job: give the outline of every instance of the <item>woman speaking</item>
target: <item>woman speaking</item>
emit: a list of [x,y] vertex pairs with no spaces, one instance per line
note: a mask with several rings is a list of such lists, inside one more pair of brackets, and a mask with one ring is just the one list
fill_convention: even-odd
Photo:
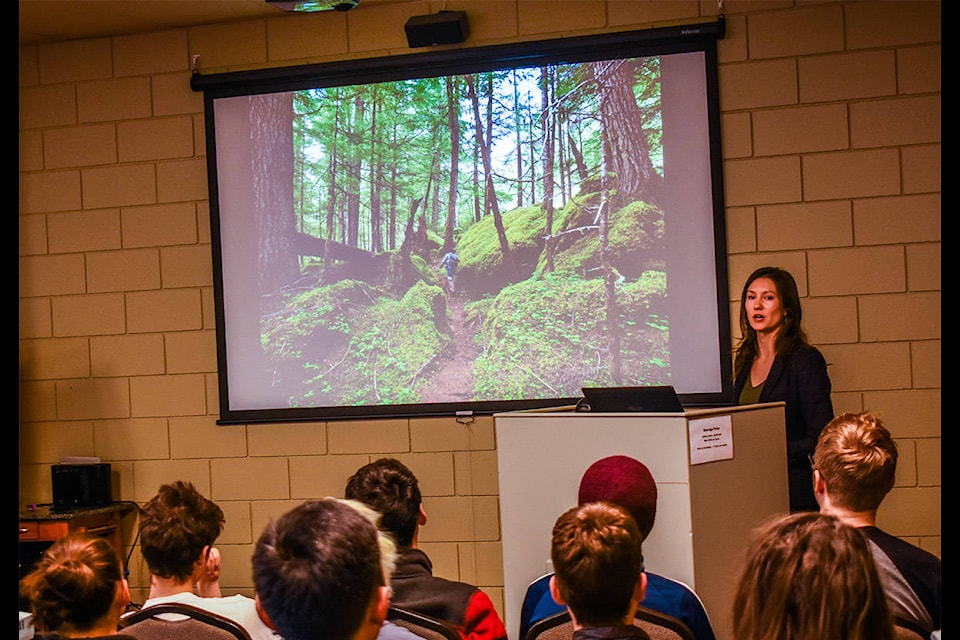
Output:
[[808,456],[813,453],[820,431],[834,416],[830,394],[831,383],[827,373],[827,364],[821,353],[808,342],[801,324],[802,314],[797,285],[790,273],[775,267],[763,267],[753,272],[746,281],[741,297],[740,327],[742,336],[736,350],[734,369],[735,374],[734,401],[740,405],[784,401],[785,407],[790,511],[816,511],[818,507],[813,494],[811,471]]

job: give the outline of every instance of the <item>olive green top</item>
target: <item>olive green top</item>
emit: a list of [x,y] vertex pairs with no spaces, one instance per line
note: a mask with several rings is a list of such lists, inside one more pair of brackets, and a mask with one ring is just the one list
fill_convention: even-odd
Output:
[[748,374],[745,382],[740,394],[739,401],[739,405],[759,404],[759,400],[764,384],[762,381],[757,387],[752,386],[749,374]]

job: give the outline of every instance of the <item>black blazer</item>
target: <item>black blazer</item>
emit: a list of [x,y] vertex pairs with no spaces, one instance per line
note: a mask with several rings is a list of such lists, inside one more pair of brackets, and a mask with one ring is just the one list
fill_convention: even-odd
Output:
[[[790,497],[791,510],[814,510],[818,508],[813,495],[811,469],[807,455],[813,454],[820,431],[834,416],[831,398],[831,383],[827,373],[827,364],[821,353],[814,346],[799,350],[785,358],[777,355],[759,396],[759,403],[784,401]],[[734,403],[739,404],[740,395],[750,371],[748,366],[737,375],[734,386]]]

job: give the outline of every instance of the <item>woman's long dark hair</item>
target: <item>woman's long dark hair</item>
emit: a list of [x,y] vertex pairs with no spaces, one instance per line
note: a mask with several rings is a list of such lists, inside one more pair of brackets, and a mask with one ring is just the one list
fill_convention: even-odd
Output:
[[758,354],[758,344],[756,331],[751,327],[745,303],[747,292],[751,284],[759,278],[769,278],[775,285],[781,304],[783,315],[780,329],[775,344],[777,355],[786,356],[809,345],[806,335],[802,327],[802,312],[797,285],[792,275],[788,272],[777,267],[761,267],[753,272],[746,280],[740,298],[740,323],[741,337],[736,349],[734,365],[735,376],[751,364]]

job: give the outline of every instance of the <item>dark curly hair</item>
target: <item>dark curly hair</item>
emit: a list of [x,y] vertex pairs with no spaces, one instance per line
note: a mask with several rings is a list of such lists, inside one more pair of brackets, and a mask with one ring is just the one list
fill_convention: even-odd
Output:
[[360,468],[355,474],[348,479],[345,491],[345,498],[356,500],[372,507],[382,515],[381,526],[394,537],[399,547],[411,547],[419,518],[422,498],[417,479],[410,469],[394,458],[381,458]]
[[285,640],[349,640],[361,626],[378,587],[385,586],[377,527],[369,518],[344,501],[329,498],[305,502],[268,524],[257,542],[253,557],[253,569],[255,588],[264,609]]

